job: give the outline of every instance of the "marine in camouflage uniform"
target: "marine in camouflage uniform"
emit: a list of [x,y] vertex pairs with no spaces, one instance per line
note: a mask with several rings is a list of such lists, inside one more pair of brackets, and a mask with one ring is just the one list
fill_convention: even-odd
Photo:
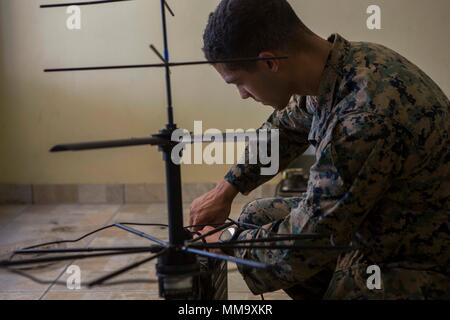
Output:
[[[318,97],[294,96],[287,108],[272,115],[262,128],[280,130],[280,170],[284,169],[312,144],[316,149],[316,162],[311,169],[307,192],[298,198],[257,200],[244,207],[239,221],[260,226],[242,231],[238,240],[263,238],[278,234],[325,234],[323,239],[302,241],[297,243],[319,246],[351,246],[355,248],[349,252],[292,249],[284,250],[236,249],[235,256],[272,264],[275,268],[262,270],[239,266],[239,270],[253,293],[258,294],[284,289],[295,298],[360,299],[421,299],[450,298],[449,206],[450,202],[450,102],[438,86],[419,68],[397,53],[381,45],[361,42],[349,42],[336,33],[327,40],[334,44],[327,61]],[[233,167],[224,178],[243,194],[247,194],[273,177],[260,175],[261,165],[240,164]],[[371,265],[378,265],[381,270],[381,290],[369,290],[367,286],[367,268]]]

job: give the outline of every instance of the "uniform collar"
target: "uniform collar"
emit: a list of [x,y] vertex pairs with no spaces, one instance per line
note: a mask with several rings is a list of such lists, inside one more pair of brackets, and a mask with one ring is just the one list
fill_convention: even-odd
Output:
[[351,43],[338,34],[333,34],[328,39],[329,42],[333,44],[325,66],[319,88],[318,101],[320,109],[330,112],[332,108],[336,91],[336,86],[342,79],[346,62],[351,47]]
[[327,40],[332,43],[332,47],[324,68],[319,88],[319,95],[312,100],[316,106],[311,131],[309,137],[309,139],[312,144],[316,144],[320,141],[323,134],[326,130],[328,121],[336,99],[337,90],[344,74],[344,70],[351,47],[351,43],[338,34],[333,34]]

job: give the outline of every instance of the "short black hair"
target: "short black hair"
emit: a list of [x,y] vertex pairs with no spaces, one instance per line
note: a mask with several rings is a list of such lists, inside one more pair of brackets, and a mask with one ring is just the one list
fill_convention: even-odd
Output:
[[[205,56],[208,61],[227,59],[233,59],[257,57],[263,50],[284,50],[288,51],[298,49],[300,45],[296,36],[300,30],[310,32],[297,15],[287,0],[222,0],[215,11],[210,14],[208,23],[203,36],[204,45],[203,49]],[[226,66],[231,69],[252,69],[256,63],[233,63]]]

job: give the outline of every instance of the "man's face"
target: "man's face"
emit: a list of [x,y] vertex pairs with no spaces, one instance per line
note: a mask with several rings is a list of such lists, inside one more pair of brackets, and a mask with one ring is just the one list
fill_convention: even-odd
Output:
[[278,62],[268,61],[259,61],[256,68],[250,71],[242,70],[230,70],[223,64],[216,64],[214,66],[226,83],[231,84],[236,86],[242,99],[252,98],[256,101],[268,106],[271,106],[277,110],[283,110],[288,104],[292,95],[288,83],[284,78],[282,73],[280,70]]

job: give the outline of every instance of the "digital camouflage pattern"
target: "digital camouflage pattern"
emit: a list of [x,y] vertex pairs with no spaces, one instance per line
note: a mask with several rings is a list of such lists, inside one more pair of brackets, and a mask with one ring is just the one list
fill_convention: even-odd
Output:
[[[308,191],[298,198],[257,200],[243,209],[240,221],[263,227],[246,230],[239,235],[239,240],[269,237],[270,233],[285,234],[303,234],[316,233],[326,235],[322,240],[303,240],[300,244],[327,246],[351,246],[359,249],[343,253],[327,250],[281,250],[235,249],[235,256],[274,264],[272,270],[261,270],[238,267],[251,291],[255,294],[308,285],[317,284],[316,288],[326,299],[397,299],[450,298],[450,234],[449,229],[450,197],[450,102],[438,86],[419,68],[397,53],[381,45],[362,42],[350,42],[336,34],[328,39],[334,44],[326,65],[319,95],[315,97],[294,97],[286,109],[274,113],[261,128],[280,130],[280,170],[284,169],[311,144],[316,147],[316,163],[311,167]],[[260,165],[235,165],[224,178],[246,195],[273,177],[260,175]],[[369,276],[366,271],[368,265],[377,265],[381,268],[382,290],[368,290],[366,283]],[[299,298],[305,297],[299,289]]]

